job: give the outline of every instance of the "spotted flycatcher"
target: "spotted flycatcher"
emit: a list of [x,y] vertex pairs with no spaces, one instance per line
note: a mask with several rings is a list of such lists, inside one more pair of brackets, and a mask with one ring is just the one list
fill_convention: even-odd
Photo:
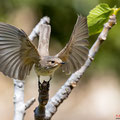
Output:
[[[42,75],[43,76],[50,76],[51,79],[52,74],[60,67],[61,67],[63,72],[67,74],[69,74],[79,69],[85,62],[88,57],[88,50],[87,45],[88,47],[88,41],[86,40],[88,37],[88,30],[87,21],[86,17],[78,16],[78,18],[69,41],[66,45],[57,55],[53,56],[49,56],[49,55],[45,53],[41,55],[38,50],[36,46],[31,42],[26,34],[23,30],[19,30],[19,29],[11,25],[3,23],[0,23],[0,71],[4,73],[5,75],[15,79],[24,80],[26,77],[30,72],[34,64],[35,71],[38,77]],[[48,44],[46,43],[41,43],[44,44]]]

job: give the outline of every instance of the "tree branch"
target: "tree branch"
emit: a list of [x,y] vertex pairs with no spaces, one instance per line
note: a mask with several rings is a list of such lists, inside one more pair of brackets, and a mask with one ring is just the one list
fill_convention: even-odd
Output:
[[48,102],[49,96],[49,84],[50,86],[49,81],[43,81],[43,83],[40,83],[40,81],[38,81],[38,86],[39,90],[38,88],[39,94],[38,99],[39,103],[38,107],[35,108],[34,113],[35,120],[45,120],[45,115],[46,117],[45,112],[45,107]]
[[24,81],[20,81],[20,80],[13,79],[14,83],[14,120],[23,120],[25,114],[25,110],[24,112],[25,109],[24,102]]
[[24,102],[24,81],[13,79],[14,83],[14,120],[23,120],[25,114],[25,110],[29,108],[35,101],[35,98],[30,99],[30,100],[25,103]]
[[[23,120],[25,115],[25,111],[35,102],[35,98],[33,98],[29,100],[25,103],[24,102],[24,80],[21,80],[13,79],[14,85],[14,120]],[[43,17],[40,21],[35,27],[29,36],[29,38],[32,42],[36,36],[37,38],[37,34],[38,36],[40,32],[40,28],[39,30],[41,24],[49,23],[50,21],[49,17]]]
[[40,20],[40,21],[33,29],[30,35],[29,34],[29,38],[32,42],[35,38],[36,37],[40,34],[40,25],[42,24],[46,24],[50,23],[50,18],[46,16],[44,17]]
[[[39,105],[35,108],[34,113],[35,120],[45,120],[45,115],[46,117],[45,112],[45,107],[48,102],[49,96],[49,81],[43,81],[43,83],[40,83],[40,81],[38,81],[38,93],[39,91],[38,99]],[[49,47],[49,43],[51,30],[51,26],[47,24],[49,23],[47,22],[45,22],[39,26],[40,34],[39,32],[39,37],[38,52],[39,52],[41,56],[48,56],[49,54],[49,49],[48,51]],[[50,23],[50,18],[49,21]]]
[[93,45],[89,51],[89,55],[87,56],[89,56],[85,63],[81,68],[82,69],[80,69],[71,75],[70,77],[57,93],[51,98],[46,106],[46,119],[49,120],[50,120],[52,116],[56,113],[57,109],[62,102],[68,97],[74,87],[76,87],[76,86],[83,74],[90,65],[92,61],[93,60],[95,55],[99,49],[100,46],[103,41],[106,40],[106,39],[108,32],[115,23],[116,25],[116,17],[117,16],[113,15],[111,16],[110,16],[109,20],[105,25],[104,23],[104,27],[102,31],[98,37],[96,41]]
[[47,22],[47,24],[45,23],[43,24],[41,24],[39,28],[40,32],[39,34],[39,38],[38,51],[41,56],[49,56],[49,44],[50,38],[51,28],[50,24],[49,26]]

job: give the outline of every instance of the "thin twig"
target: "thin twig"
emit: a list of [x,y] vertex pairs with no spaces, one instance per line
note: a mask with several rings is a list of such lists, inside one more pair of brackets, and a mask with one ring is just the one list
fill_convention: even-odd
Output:
[[96,41],[93,45],[89,51],[89,56],[87,60],[83,66],[82,65],[81,69],[72,74],[70,77],[57,93],[51,98],[46,106],[46,119],[50,120],[55,113],[56,113],[57,109],[62,102],[68,97],[74,87],[76,87],[76,86],[83,74],[90,65],[92,61],[93,60],[95,55],[98,51],[101,44],[105,39],[106,41],[106,39],[108,32],[115,23],[116,25],[116,17],[115,15],[111,15],[109,20],[105,25],[104,23],[104,27],[102,31],[98,37]]
[[26,110],[35,102],[35,98],[33,98],[29,100],[25,103],[25,110]]

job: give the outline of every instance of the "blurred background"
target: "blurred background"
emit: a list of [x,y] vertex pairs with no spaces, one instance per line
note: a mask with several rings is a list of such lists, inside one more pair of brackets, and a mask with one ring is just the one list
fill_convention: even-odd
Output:
[[[110,31],[108,35],[107,39],[102,45],[99,51],[96,55],[94,60],[91,65],[87,70],[75,89],[72,92],[68,98],[58,109],[57,113],[54,116],[52,120],[67,120],[65,119],[72,120],[115,120],[117,114],[120,114],[120,54],[120,12],[117,17],[117,24]],[[61,49],[62,49],[69,39],[74,25],[77,18],[77,14],[81,14],[87,16],[90,10],[100,3],[107,3],[111,7],[115,6],[120,7],[120,0],[0,0],[0,21],[14,25],[17,27],[22,29],[29,35],[33,28],[39,21],[43,16],[49,16],[51,20],[50,24],[52,29],[51,36],[50,46],[50,50],[51,56],[55,54]],[[14,112],[13,99],[13,83],[11,79],[7,77],[0,73],[0,119],[5,120],[12,120]],[[37,82],[37,78],[35,74],[34,70],[32,70],[30,76],[28,76],[25,85],[25,101],[33,97],[37,98],[38,93]],[[58,90],[62,86],[69,76],[65,76],[59,69],[51,82],[50,93],[51,98]],[[37,101],[26,112],[25,120],[34,120],[34,115],[33,111],[38,103]],[[90,48],[94,42],[99,34],[89,37]]]

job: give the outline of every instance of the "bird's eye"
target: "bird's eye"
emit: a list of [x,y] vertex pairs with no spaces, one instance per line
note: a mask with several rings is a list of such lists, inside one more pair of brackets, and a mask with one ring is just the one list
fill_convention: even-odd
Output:
[[51,63],[55,63],[55,61],[51,61]]

